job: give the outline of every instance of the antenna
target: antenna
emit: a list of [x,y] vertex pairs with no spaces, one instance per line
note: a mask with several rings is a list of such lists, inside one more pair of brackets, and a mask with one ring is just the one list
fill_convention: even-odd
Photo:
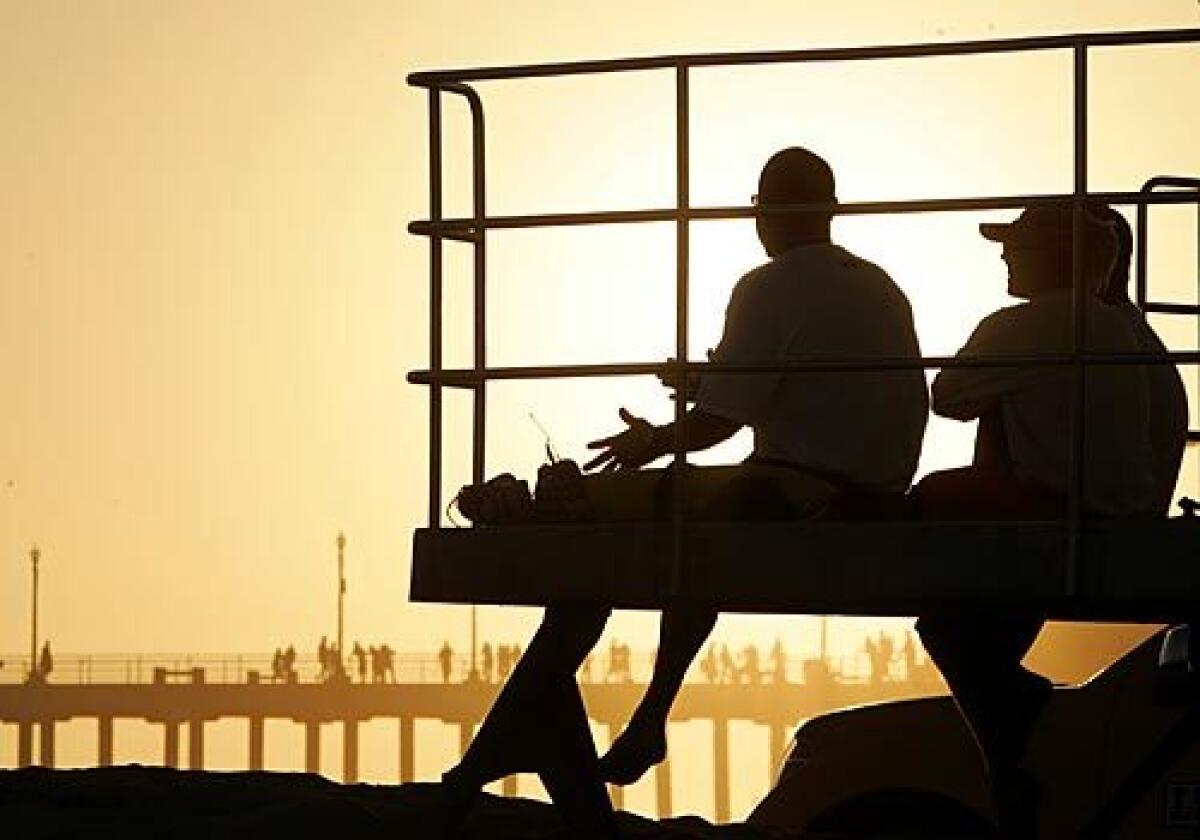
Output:
[[545,442],[545,451],[550,464],[554,464],[558,462],[559,458],[556,452],[548,432],[532,411],[527,413],[530,419],[535,425],[541,433]]

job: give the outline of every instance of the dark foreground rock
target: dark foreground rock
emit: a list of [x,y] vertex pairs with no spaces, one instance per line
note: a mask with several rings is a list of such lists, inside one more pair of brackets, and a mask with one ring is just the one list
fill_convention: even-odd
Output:
[[[0,837],[23,838],[217,838],[420,838],[428,835],[426,817],[437,796],[437,785],[416,783],[396,786],[338,784],[318,776],[294,773],[183,771],[136,766],[73,770],[24,769],[0,771]],[[563,840],[568,837],[552,806],[524,799],[506,799],[485,794],[465,828],[464,838],[531,838]],[[743,825],[715,826],[693,816],[657,822],[622,812],[619,816],[622,835],[631,838],[670,838],[674,840],[761,840],[768,835]]]

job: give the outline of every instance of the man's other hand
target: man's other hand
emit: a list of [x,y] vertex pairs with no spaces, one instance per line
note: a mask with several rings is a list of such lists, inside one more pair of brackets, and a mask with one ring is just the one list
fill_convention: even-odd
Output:
[[657,450],[654,431],[655,427],[647,421],[634,415],[623,407],[619,411],[620,418],[626,423],[628,428],[616,435],[590,442],[587,448],[604,450],[584,466],[585,471],[600,468],[605,472],[629,469],[637,469],[656,459],[661,453]]
[[[700,382],[700,373],[692,371],[686,374],[685,386],[682,390],[685,402],[695,402]],[[671,369],[658,374],[658,379],[663,386],[672,390],[671,399],[677,399],[676,383],[680,380],[678,374]],[[709,361],[713,359],[714,351],[710,348],[706,353]],[[668,364],[675,364],[676,358],[668,358]]]

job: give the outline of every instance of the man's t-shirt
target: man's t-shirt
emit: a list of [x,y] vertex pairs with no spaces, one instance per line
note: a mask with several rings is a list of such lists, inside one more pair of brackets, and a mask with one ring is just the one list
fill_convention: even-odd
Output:
[[[928,413],[928,396],[923,371],[917,368],[876,372],[834,372],[750,374],[711,374],[701,377],[696,404],[699,409],[753,427],[755,456],[802,466],[855,487],[900,493],[908,488],[916,468]],[[798,246],[744,276],[735,287],[728,307],[723,336],[711,359],[718,363],[741,364],[872,358],[918,358],[920,354],[908,299],[882,269],[829,242]]]
[[[1149,428],[1154,486],[1154,510],[1163,516],[1168,513],[1174,495],[1185,446],[1188,423],[1188,405],[1185,387],[1180,373],[1173,364],[1147,366],[1144,369],[1149,389]],[[1129,301],[1113,307],[1121,314],[1132,333],[1139,353],[1166,353],[1167,349],[1159,337],[1148,323],[1143,312]]]
[[[933,406],[935,413],[961,420],[975,419],[999,406],[1002,416],[1010,462],[1016,477],[1065,493],[1069,483],[1071,413],[1074,393],[1072,366],[1022,366],[944,368],[933,381]],[[1084,504],[1090,511],[1118,515],[1151,511],[1154,494],[1148,408],[1149,394],[1144,370],[1136,365],[1090,366],[1085,374],[1084,437]],[[957,356],[962,357],[1069,353],[1071,348],[1072,294],[1068,288],[1044,293],[1027,302],[1000,310],[983,319]],[[1089,296],[1086,301],[1086,350],[1095,353],[1134,353],[1139,347],[1121,312]]]

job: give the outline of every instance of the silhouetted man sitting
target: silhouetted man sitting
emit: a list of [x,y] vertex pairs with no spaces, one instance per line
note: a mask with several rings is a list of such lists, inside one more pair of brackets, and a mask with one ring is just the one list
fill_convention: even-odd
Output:
[[[1186,391],[1181,375],[1174,364],[1158,364],[1144,368],[1149,392],[1149,427],[1154,491],[1153,512],[1163,516],[1168,514],[1174,496],[1186,443],[1188,423],[1188,405]],[[1099,219],[1109,224],[1115,236],[1116,255],[1112,269],[1098,292],[1100,299],[1114,308],[1121,316],[1130,330],[1139,353],[1167,353],[1166,346],[1148,322],[1143,312],[1131,301],[1128,291],[1133,244],[1133,233],[1124,216],[1110,207],[1102,205],[1092,208]]]
[[[1073,389],[1071,367],[1028,364],[1021,367],[964,367],[943,369],[933,382],[933,411],[958,420],[980,419],[973,466],[930,475],[917,484],[913,494],[920,516],[932,519],[1060,519],[1067,514]],[[944,676],[986,759],[1005,837],[1034,837],[1037,787],[1020,765],[1033,724],[1051,691],[1050,682],[1021,665],[1046,619],[1043,615],[976,611],[967,616],[925,616],[916,624],[922,640]],[[981,224],[984,237],[1003,244],[1010,294],[1027,301],[985,317],[960,352],[959,357],[1069,353],[1072,333],[1072,209],[1068,204],[1028,208],[1013,224]],[[1082,506],[1086,515],[1104,517],[1145,515],[1154,507],[1146,376],[1139,366],[1091,366],[1086,373]],[[1089,211],[1084,216],[1086,352],[1129,353],[1139,350],[1125,317],[1093,295],[1107,280],[1116,252],[1111,226]]]
[[[754,455],[738,467],[692,469],[686,474],[684,504],[690,516],[712,519],[779,518],[821,515],[848,492],[867,497],[904,494],[915,471],[929,406],[923,373],[915,368],[888,372],[822,373],[707,374],[700,379],[695,405],[679,423],[656,427],[622,409],[626,430],[592,445],[603,450],[587,467],[636,471],[676,449],[702,450],[727,439],[745,425],[754,429]],[[664,611],[654,672],[646,697],[601,766],[598,762],[574,674],[600,635],[611,610],[581,605],[549,607],[534,639],[459,765],[445,775],[448,811],[466,807],[481,785],[517,771],[537,771],[577,834],[611,835],[614,821],[601,777],[620,783],[631,782],[664,757],[667,715],[688,667],[716,622],[716,606],[698,604]],[[792,147],[770,158],[760,177],[756,219],[759,237],[771,261],[743,276],[732,293],[722,339],[711,358],[717,363],[769,363],[845,358],[920,357],[909,302],[884,271],[830,242],[830,212],[786,210],[785,205],[834,203],[834,178],[826,162],[806,150]],[[648,477],[638,471],[628,478],[643,485]],[[670,487],[661,473],[648,479]]]

